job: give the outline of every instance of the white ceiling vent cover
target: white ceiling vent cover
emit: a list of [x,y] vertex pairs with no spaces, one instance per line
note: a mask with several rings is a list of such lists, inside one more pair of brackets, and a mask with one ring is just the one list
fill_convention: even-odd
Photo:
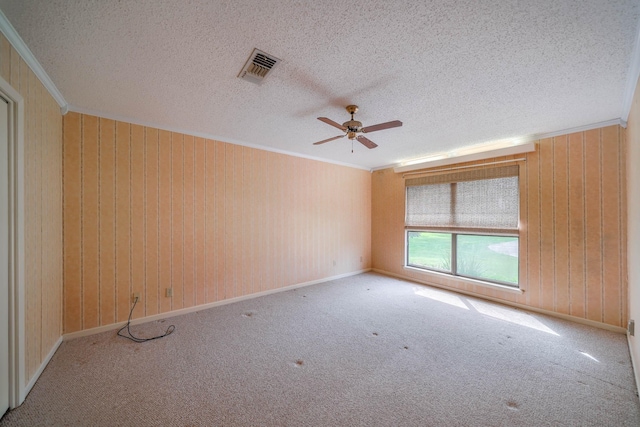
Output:
[[238,77],[256,84],[260,84],[279,61],[281,60],[258,49],[254,49],[248,60],[239,74]]

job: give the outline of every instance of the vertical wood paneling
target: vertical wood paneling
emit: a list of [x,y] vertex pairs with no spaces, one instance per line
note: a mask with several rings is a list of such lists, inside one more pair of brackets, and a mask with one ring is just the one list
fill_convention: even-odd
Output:
[[620,200],[623,196],[619,172],[621,163],[619,137],[620,128],[616,126],[611,126],[602,129],[601,139],[602,167],[602,255],[603,299],[603,322],[610,324],[622,324],[624,320],[622,318],[623,288],[619,285],[625,281],[620,268],[623,263],[621,256],[621,238],[622,231],[621,222],[622,218]]
[[587,318],[596,321],[602,321],[602,299],[603,295],[602,282],[602,218],[601,214],[602,202],[601,186],[602,182],[601,163],[601,130],[585,131],[585,227],[587,231],[585,236],[586,254],[586,310]]
[[534,306],[540,306],[541,294],[539,283],[540,283],[540,209],[539,159],[538,156],[527,156],[526,168],[527,184],[528,189],[527,194],[528,199],[527,203],[528,207],[526,220],[527,224],[526,229],[528,234],[527,243],[528,247],[527,252],[528,257],[526,261],[527,265],[527,271],[526,271],[528,287],[527,291],[528,297],[528,303]]
[[570,315],[585,318],[585,307],[585,225],[584,168],[584,133],[577,133],[569,136],[569,185],[568,189],[569,195],[569,262],[570,300]]
[[303,204],[307,207],[305,218],[305,232],[304,241],[306,245],[304,253],[312,255],[306,258],[307,266],[305,272],[304,282],[310,281],[312,277],[316,277],[317,272],[319,254],[313,240],[317,232],[315,223],[317,215],[317,202],[313,199],[317,192],[317,178],[319,169],[316,162],[310,161],[308,167],[309,173],[306,186],[307,191],[304,192],[304,199]]
[[[25,380],[29,382],[61,335],[64,322],[77,329],[82,329],[82,273],[79,268],[71,274],[71,288],[79,292],[65,300],[62,283],[63,271],[70,267],[73,254],[80,256],[82,243],[80,219],[82,215],[81,196],[82,169],[78,163],[72,167],[72,175],[75,182],[67,187],[76,192],[63,201],[62,164],[67,159],[80,160],[81,155],[80,118],[71,118],[68,135],[70,139],[67,154],[63,154],[63,121],[58,105],[23,59],[4,36],[0,33],[0,74],[24,99],[24,212],[25,314]],[[63,236],[62,229],[65,224],[62,213],[64,204],[70,207],[68,225],[74,216],[77,220],[75,237],[68,236],[70,252],[63,255]],[[63,320],[63,306],[66,302],[73,306],[68,316]]]
[[[284,175],[285,161],[283,157],[279,155],[274,155],[274,161],[275,165],[273,181],[275,185],[274,233],[273,263],[274,269],[274,273],[272,289],[284,286],[283,264],[290,266],[289,261],[286,257],[286,251],[285,244],[290,243],[284,241],[282,234],[284,234],[283,223],[284,223],[283,214],[286,212],[284,208],[284,199],[289,196],[285,188],[286,178]],[[279,262],[275,257],[280,257],[284,262]]]
[[269,232],[268,228],[269,200],[267,195],[269,179],[268,153],[264,151],[258,151],[258,169],[259,173],[256,179],[256,186],[258,194],[258,204],[260,208],[254,220],[258,228],[259,238],[257,248],[257,256],[261,261],[262,268],[256,273],[259,277],[259,291],[264,291],[267,289],[268,277],[268,267],[265,262],[269,242],[268,237]]
[[265,284],[264,289],[269,290],[274,287],[275,267],[275,241],[276,237],[275,232],[276,227],[275,224],[276,208],[277,204],[276,195],[275,171],[278,169],[275,163],[276,155],[270,151],[266,155],[267,180],[273,184],[268,186],[266,191],[267,197],[266,221],[265,221],[267,233],[265,249],[266,258],[265,275]]
[[[368,267],[371,250],[371,176],[368,172],[164,131],[75,114],[76,120],[98,121],[97,161],[88,150],[87,159],[80,153],[65,161],[65,185],[73,186],[97,180],[97,232],[79,236],[99,248],[99,321],[102,326],[127,318],[132,292],[141,292],[142,301],[134,316],[150,315],[322,278]],[[72,175],[84,162],[97,164],[95,175],[88,179]],[[65,315],[90,308],[79,300],[65,307]],[[78,289],[68,297],[90,291],[91,284],[81,279]],[[69,266],[71,273],[83,271],[77,255]],[[78,134],[75,149],[92,142]],[[77,199],[76,208],[90,212],[92,207]],[[65,231],[65,238],[72,239],[79,233],[71,228]],[[65,222],[73,219],[71,208],[65,214]],[[164,295],[169,286],[174,291],[171,299]],[[71,133],[65,144],[72,144],[74,140]]]
[[[28,73],[20,74],[20,58],[12,47],[10,51],[13,59],[11,63],[10,77],[15,88],[25,96],[25,114],[33,119],[29,123],[25,123],[24,168],[32,173],[25,172],[24,180],[25,190],[34,188],[35,173],[39,172],[35,169],[35,162],[37,141],[35,139],[35,127],[37,123],[37,118],[35,114],[35,95],[29,84],[30,77]],[[35,245],[28,245],[34,242],[37,231],[36,227],[25,227],[25,255],[31,262],[25,265],[25,280],[32,285],[25,289],[26,307],[26,346],[27,370],[31,372],[37,353],[37,342],[39,338],[39,325],[35,317],[37,309],[35,295],[37,291],[36,274],[36,268],[40,261],[35,251]],[[31,206],[32,210],[25,210],[25,223],[37,224],[37,207],[35,201],[36,191],[25,191],[24,199],[26,206]]]
[[[297,182],[289,177],[285,177],[287,185],[285,192],[291,196],[286,198],[283,207],[285,211],[289,213],[291,220],[290,226],[285,227],[286,233],[284,241],[289,243],[286,248],[289,262],[285,264],[290,267],[284,269],[285,275],[285,285],[289,285],[295,283],[298,278],[301,261],[297,259],[297,254],[299,253],[300,237],[302,231],[301,226],[302,206],[299,205],[300,196],[299,192],[299,188],[296,184],[301,182],[301,178],[298,178]],[[286,165],[286,170],[292,170],[295,177],[302,177],[300,166],[305,160],[300,160],[289,157],[285,157]]]
[[[404,182],[400,174],[396,174],[390,169],[373,172],[371,202],[372,217],[371,247],[373,268],[479,294],[605,323],[616,326],[625,327],[627,319],[627,285],[625,257],[626,219],[624,215],[625,165],[622,149],[625,134],[619,126],[605,128],[537,141],[537,152],[525,154],[526,162],[521,165],[521,188],[526,189],[521,200],[520,263],[521,284],[526,291],[523,295],[514,295],[452,279],[405,271],[402,267],[404,250]],[[487,159],[486,163],[502,159]]]
[[[99,263],[100,275],[99,279],[100,319],[101,325],[114,323],[116,321],[115,302],[116,291],[115,286],[116,281],[115,274],[116,247],[115,238],[115,219],[116,215],[115,182],[116,149],[115,144],[115,122],[107,119],[100,119],[99,162],[100,166],[99,175],[100,182],[99,189],[99,249],[100,259]],[[65,163],[65,184],[68,179],[66,172],[67,166]],[[65,278],[65,294],[66,290],[66,276]],[[65,229],[65,237],[68,230]],[[67,213],[65,208],[65,219]]]
[[4,35],[0,35],[0,73],[3,79],[10,82],[11,76],[11,45]]
[[235,296],[236,282],[235,278],[237,266],[240,262],[240,257],[238,241],[238,213],[239,215],[238,202],[239,197],[238,190],[239,184],[236,178],[237,170],[235,162],[236,151],[243,148],[235,145],[224,144],[224,149],[224,204],[224,225],[221,231],[224,241],[229,243],[225,248],[231,255],[227,262],[224,263],[224,284],[223,299],[231,298]]
[[[28,95],[28,91],[24,84],[21,87],[20,80],[20,63],[22,59],[16,50],[11,45],[10,52],[10,70],[9,83],[20,92]],[[26,126],[33,126],[37,123],[37,119],[33,113],[33,110],[29,112],[28,111],[29,117],[33,117]],[[29,79],[29,74],[24,74],[23,78]]]
[[81,161],[82,177],[81,185],[82,215],[82,255],[83,311],[83,328],[92,328],[100,325],[99,313],[99,241],[98,237],[99,229],[99,205],[98,194],[99,178],[98,173],[99,169],[98,126],[98,118],[91,116],[82,116],[82,157]]
[[[628,251],[636,251],[630,246],[634,244],[629,242],[629,238],[630,234],[629,229],[629,204],[633,202],[633,196],[629,197],[628,187],[633,180],[628,165],[630,157],[629,148],[630,139],[635,131],[635,124],[633,123],[626,129],[620,129],[620,134],[622,142],[622,146],[620,152],[620,162],[624,167],[619,168],[618,174],[621,184],[620,195],[621,228],[622,242],[620,246],[621,254],[620,274],[622,283],[621,290],[622,299],[621,310],[622,325],[626,325],[627,319],[633,319],[634,313],[630,311],[631,306],[638,307],[635,303],[634,296],[630,293],[631,283],[636,283],[635,279],[635,266],[631,267],[629,264]],[[631,342],[631,351],[634,352],[635,342]],[[635,219],[631,219],[634,223],[633,227],[635,227]],[[636,120],[631,119],[632,122]]]
[[[43,213],[44,224],[49,228],[52,238],[48,240],[47,249],[51,263],[51,270],[46,272],[43,276],[49,290],[49,296],[43,302],[49,309],[49,317],[46,321],[46,345],[43,351],[48,353],[58,341],[62,333],[63,299],[63,245],[62,241],[63,235],[62,226],[63,222],[62,199],[62,175],[63,168],[62,145],[63,138],[62,127],[62,120],[58,104],[52,97],[47,95],[48,103],[48,111],[47,124],[50,132],[45,143],[49,148],[51,155],[49,159],[51,167],[50,175],[42,181],[46,186],[46,191],[52,199],[47,211]],[[47,360],[43,356],[40,360]]]
[[215,247],[214,254],[216,265],[213,282],[214,290],[212,301],[218,301],[226,298],[225,293],[226,286],[225,282],[226,274],[226,268],[225,257],[221,255],[231,248],[225,248],[225,236],[226,218],[225,214],[226,210],[225,177],[225,144],[221,142],[215,141],[211,147],[214,151],[212,160],[214,165],[213,192],[214,213],[213,211],[214,225],[213,230],[212,243]]
[[131,189],[130,148],[130,125],[126,123],[116,122],[116,177],[115,185],[116,193],[115,223],[116,227],[116,261],[115,265],[116,281],[116,321],[126,321],[130,310],[131,290],[130,282],[131,260],[130,256],[131,230],[130,218],[131,214],[130,193]]
[[172,247],[173,243],[172,238],[172,186],[171,177],[172,157],[172,148],[171,133],[160,129],[159,133],[158,152],[159,161],[158,196],[158,219],[159,277],[159,305],[161,313],[167,312],[171,310],[171,298],[166,298],[166,289],[172,287]]
[[205,207],[205,257],[208,262],[206,262],[205,281],[206,302],[210,302],[217,301],[217,289],[219,265],[222,263],[222,257],[218,257],[218,249],[223,246],[220,241],[216,239],[217,224],[218,220],[217,216],[218,210],[216,206],[217,188],[218,183],[217,176],[218,171],[216,158],[217,150],[216,151],[217,144],[213,141],[205,140],[205,190],[206,194]]
[[569,314],[570,310],[569,277],[569,257],[568,236],[569,220],[568,213],[569,209],[568,202],[568,167],[567,136],[556,137],[553,144],[554,154],[554,168],[553,183],[554,187],[553,191],[554,195],[554,256],[555,310],[563,314]]
[[145,132],[145,235],[145,270],[144,283],[145,287],[143,301],[146,315],[153,315],[159,312],[159,301],[161,289],[159,279],[159,184],[159,161],[158,130],[146,127]]
[[[35,225],[25,229],[25,257],[32,261],[25,265],[25,280],[32,285],[25,288],[26,307],[27,305],[26,320],[27,348],[29,349],[27,370],[32,373],[37,367],[37,362],[40,357],[42,333],[41,322],[42,311],[41,300],[41,269],[42,265],[41,246],[42,221],[41,214],[41,197],[39,185],[41,178],[41,169],[39,164],[40,152],[40,137],[39,132],[41,121],[39,114],[38,92],[37,79],[33,73],[28,73],[26,65],[22,59],[15,53],[16,63],[14,67],[12,62],[12,79],[15,72],[18,91],[25,94],[25,113],[34,119],[26,123],[24,148],[25,162],[25,205],[32,208],[25,212],[25,222]],[[16,52],[12,50],[12,55]]]
[[237,242],[234,238],[236,218],[235,205],[234,166],[234,147],[226,144],[222,148],[222,157],[218,160],[218,164],[224,164],[223,168],[224,174],[219,185],[223,187],[222,210],[221,222],[217,220],[218,232],[218,238],[221,238],[223,242],[229,242],[228,246],[223,248],[231,254],[229,261],[222,264],[223,271],[221,285],[223,286],[219,291],[219,299],[225,299],[234,297],[234,272],[238,254],[236,250]]
[[[624,141],[622,153],[626,170],[622,169],[618,172],[622,183],[621,201],[623,218],[622,231],[624,243],[622,247],[622,262],[620,267],[627,276],[623,294],[629,297],[623,302],[623,319],[632,319],[636,320],[640,318],[640,264],[638,260],[640,256],[640,169],[637,162],[640,158],[640,135],[639,131],[640,113],[640,92],[636,85],[634,96],[628,116],[628,127],[621,133]],[[630,335],[628,339],[631,358],[635,361],[640,360],[640,337]],[[636,363],[634,371],[636,381],[636,385],[640,384],[640,373]]]
[[183,307],[183,286],[184,244],[183,235],[184,201],[183,197],[184,189],[184,156],[183,135],[172,132],[171,139],[171,216],[171,286],[173,290],[173,295],[171,299],[171,310],[179,309]]
[[[257,186],[250,184],[256,182],[255,175],[257,170],[255,150],[245,147],[243,150],[243,162],[245,166],[243,172],[243,182],[247,184],[243,191],[242,211],[247,212],[251,209],[252,205],[259,210],[257,196],[255,192]],[[256,222],[244,217],[244,223],[242,233],[243,239],[245,235],[253,244],[243,250],[243,265],[248,265],[257,258],[256,248],[258,239],[257,230],[255,226]],[[249,294],[259,291],[254,288],[257,281],[254,269],[246,269],[243,282],[245,294]]]
[[519,226],[523,232],[519,240],[519,284],[521,288],[525,290],[525,295],[519,299],[518,303],[525,304],[530,304],[529,280],[528,273],[528,244],[529,228],[528,211],[529,189],[526,172],[526,168],[521,162],[519,169],[519,182],[520,202],[519,209],[521,217]]
[[195,138],[194,156],[195,160],[194,167],[194,204],[195,208],[194,223],[195,257],[195,283],[196,305],[201,305],[206,303],[206,251],[205,247],[206,231],[206,218],[205,214],[206,204],[206,182],[205,167],[206,157],[205,140],[202,138]]
[[[130,298],[135,293],[139,293],[141,298],[144,298],[145,290],[145,231],[146,229],[145,218],[145,134],[144,127],[137,125],[131,125],[131,152],[130,156],[131,162],[131,192],[130,196],[131,204],[130,232],[131,236],[130,244],[131,252],[131,270],[130,275],[131,285]],[[132,315],[135,318],[146,316],[144,300],[139,300]]]
[[82,157],[81,148],[82,141],[81,134],[81,115],[72,113],[64,116],[64,163],[65,175],[63,191],[64,197],[64,272],[65,284],[64,307],[64,332],[74,332],[82,329],[82,251],[81,202],[82,188],[81,161]]
[[236,254],[232,263],[233,267],[233,297],[244,295],[245,289],[243,269],[245,257],[242,237],[244,229],[243,203],[246,189],[244,179],[244,172],[245,166],[243,156],[245,147],[234,145],[227,145],[233,148],[233,155],[232,159],[233,165],[233,177],[234,189],[232,194],[233,206],[233,233],[234,251]]
[[553,178],[554,174],[553,151],[553,141],[550,139],[544,139],[539,142],[540,156],[540,218],[541,230],[540,243],[541,253],[540,266],[542,302],[542,308],[553,311],[555,308],[555,284],[554,275],[555,267],[554,222],[554,215]]
[[195,274],[195,257],[194,218],[195,213],[194,190],[194,138],[191,136],[184,136],[183,147],[184,158],[183,163],[184,175],[183,184],[183,244],[183,307],[190,307],[195,305],[195,293],[196,289]]

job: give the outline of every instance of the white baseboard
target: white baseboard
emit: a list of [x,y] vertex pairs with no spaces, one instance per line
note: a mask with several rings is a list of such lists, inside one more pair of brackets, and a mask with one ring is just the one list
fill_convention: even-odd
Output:
[[29,381],[25,388],[23,390],[20,397],[20,404],[22,404],[33,387],[48,364],[62,343],[63,341],[63,337],[59,337],[59,338],[54,345],[38,369]]
[[[371,271],[371,269],[365,269],[307,282],[297,284],[275,289],[223,300],[191,307],[158,314],[135,319],[131,321],[132,325],[145,323],[158,320],[186,314],[211,308],[273,294],[281,292],[313,285],[356,275]],[[97,327],[85,330],[64,334],[62,339],[65,341],[73,339],[92,335],[121,328],[127,322],[116,323]]]
[[542,314],[598,328],[624,334],[628,331],[624,328],[574,316],[569,315],[529,306],[492,297],[463,290],[433,283],[425,280],[421,280],[411,277],[389,272],[384,270],[376,269],[371,269],[374,272],[408,281],[422,284],[474,297],[491,301],[525,310]]

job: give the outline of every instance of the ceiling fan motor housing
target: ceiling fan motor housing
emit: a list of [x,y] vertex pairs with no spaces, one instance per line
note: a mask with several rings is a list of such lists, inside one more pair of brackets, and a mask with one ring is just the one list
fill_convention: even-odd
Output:
[[[358,133],[362,127],[362,123],[360,121],[350,120],[351,121],[344,122],[343,125],[347,130],[347,133],[350,139],[352,139],[355,137],[355,133]],[[353,137],[352,137],[351,133],[354,133]]]
[[351,115],[351,120],[343,123],[343,125],[346,129],[347,135],[349,139],[355,139],[357,135],[361,130],[363,124],[359,121],[354,120],[353,116],[358,110],[358,105],[348,105],[346,108],[347,112]]

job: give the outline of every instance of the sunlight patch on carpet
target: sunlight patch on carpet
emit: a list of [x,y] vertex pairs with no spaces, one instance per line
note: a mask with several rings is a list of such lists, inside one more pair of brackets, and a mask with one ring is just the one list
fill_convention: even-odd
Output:
[[437,290],[429,288],[420,288],[417,287],[413,289],[415,294],[421,296],[437,301],[445,303],[450,305],[468,310],[469,309],[465,304],[460,297],[447,292]]
[[468,301],[479,313],[498,319],[503,320],[523,326],[558,336],[560,335],[548,327],[531,315],[520,311],[478,301],[468,300]]
[[594,357],[588,353],[581,351],[579,353],[592,360],[599,363],[599,360]]

